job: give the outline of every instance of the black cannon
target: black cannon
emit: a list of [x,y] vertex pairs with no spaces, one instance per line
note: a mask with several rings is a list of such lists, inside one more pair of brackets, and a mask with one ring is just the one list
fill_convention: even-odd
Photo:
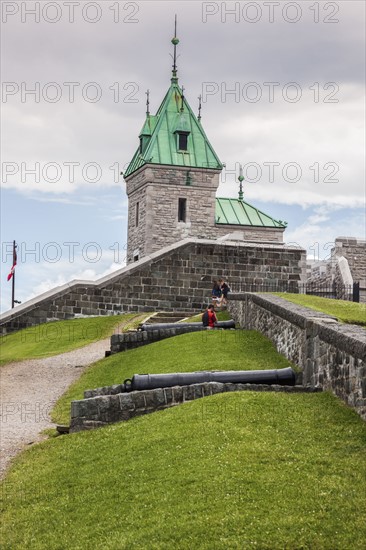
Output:
[[[147,331],[152,330],[167,329],[171,328],[188,327],[203,327],[204,329],[202,322],[194,322],[190,323],[165,323],[147,324],[143,324],[140,326],[140,330]],[[219,321],[215,324],[215,328],[228,329],[235,329],[235,320],[229,320],[227,321]]]
[[286,368],[273,370],[231,371],[205,371],[186,373],[156,374],[151,375],[147,374],[140,375],[136,374],[130,379],[126,379],[123,384],[123,391],[127,392],[169,387],[196,384],[206,382],[237,383],[269,384],[290,385],[295,385],[296,379],[296,375],[292,368]]

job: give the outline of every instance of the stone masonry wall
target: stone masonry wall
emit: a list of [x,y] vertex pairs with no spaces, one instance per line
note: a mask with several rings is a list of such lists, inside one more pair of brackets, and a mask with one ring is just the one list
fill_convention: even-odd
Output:
[[353,283],[359,283],[359,301],[366,304],[366,241],[350,237],[337,237],[334,246],[331,251],[331,256],[329,260],[315,263],[312,267],[308,278],[308,282],[313,284],[315,288],[320,288],[323,284],[334,291],[334,295],[339,299],[351,300],[353,292]]
[[[128,254],[131,262],[133,259],[134,251],[138,249],[140,258],[148,254],[145,244],[146,242],[146,232],[147,218],[149,209],[147,187],[139,188],[129,199],[128,218],[128,236],[127,240],[128,244],[127,256]],[[136,227],[136,204],[139,203],[139,217],[138,224]]]
[[289,393],[312,392],[320,390],[316,388],[304,388],[300,386],[286,386],[259,384],[238,384],[210,382],[185,386],[179,386],[126,393],[121,393],[122,386],[118,385],[86,391],[83,400],[71,402],[71,418],[70,433],[101,427],[109,424],[128,420],[134,417],[143,415],[175,406],[204,397],[211,396],[218,393],[234,391],[277,391]]
[[227,240],[252,242],[250,241],[259,242],[283,243],[283,235],[284,229],[279,228],[253,227],[248,226],[244,230],[241,226],[238,230],[238,227],[231,225],[223,225],[215,224],[215,234],[217,238],[221,238],[227,235]]
[[[216,193],[219,183],[219,170],[180,167],[147,165],[141,168],[126,179],[126,189],[129,201],[127,263],[133,262],[134,251],[139,249],[139,258],[160,250],[166,246],[190,237],[205,239],[216,239],[232,233],[234,240],[261,242],[283,242],[283,228],[241,227],[215,224]],[[186,222],[178,221],[178,204],[179,198],[187,199]],[[139,223],[136,227],[136,202],[139,202]],[[191,180],[187,185],[187,176]]]
[[[213,230],[215,222],[215,197],[219,182],[219,176],[220,170],[210,170],[180,167],[147,165],[141,168],[126,179],[126,190],[129,202],[128,239],[127,262],[133,262],[133,250],[139,248],[141,257],[161,249],[170,244],[189,237],[214,238]],[[178,222],[178,198],[187,198],[186,222]],[[135,205],[138,200],[142,209],[141,223],[136,228],[135,221]],[[191,180],[188,186],[187,177]]]
[[366,241],[350,237],[338,237],[335,241],[335,246],[331,253],[337,256],[342,256],[346,258],[352,275],[353,281],[356,282],[366,278]]
[[185,322],[173,328],[160,328],[160,329],[125,332],[120,334],[113,334],[111,337],[111,347],[110,349],[111,353],[116,353],[135,348],[168,338],[182,334],[206,330],[207,329],[203,325],[197,326],[187,326]]
[[293,304],[276,296],[249,294],[232,295],[229,304],[229,310],[233,317],[243,328],[259,330],[273,342],[277,350],[302,369],[302,384],[330,390],[358,412],[362,418],[366,420],[366,331],[361,327],[339,323],[332,317],[310,309]]
[[305,260],[305,251],[297,248],[289,248],[279,245],[266,245],[221,243],[193,239],[177,243],[107,276],[95,282],[75,281],[57,288],[18,306],[0,317],[0,326],[3,333],[46,322],[50,320],[71,319],[79,315],[89,316],[114,315],[126,312],[174,311],[181,312],[201,311],[210,300],[213,278],[226,277],[231,283],[240,282],[247,284],[270,281],[274,284],[286,281],[299,282],[304,272]]
[[[204,187],[194,188],[187,186],[165,185],[164,188],[153,186],[151,196],[151,209],[153,214],[151,217],[151,223],[147,230],[148,239],[147,248],[150,252],[158,251],[168,244],[187,238],[191,236],[201,238],[214,238],[215,234],[213,230],[214,226],[215,189],[208,189]],[[178,221],[178,206],[179,198],[186,198],[186,222]]]

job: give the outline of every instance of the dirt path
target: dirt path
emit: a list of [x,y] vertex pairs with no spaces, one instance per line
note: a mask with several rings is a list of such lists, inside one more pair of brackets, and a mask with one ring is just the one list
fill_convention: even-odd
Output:
[[71,383],[79,377],[88,365],[104,357],[105,351],[110,348],[110,337],[75,350],[51,357],[39,359],[34,359],[11,363],[0,369],[0,478],[3,477],[11,459],[28,445],[44,438],[40,433],[43,429],[56,426],[51,422],[49,414],[58,398],[62,395]]

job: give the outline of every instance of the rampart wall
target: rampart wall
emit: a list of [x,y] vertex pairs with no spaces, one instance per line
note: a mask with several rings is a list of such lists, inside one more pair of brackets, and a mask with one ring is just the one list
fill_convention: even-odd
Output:
[[242,328],[258,330],[273,342],[277,350],[298,366],[302,371],[302,384],[331,391],[359,413],[362,418],[366,421],[366,330],[362,327],[340,323],[329,315],[296,305],[276,296],[247,293],[232,295],[229,304],[229,310],[234,319]]
[[75,281],[57,288],[16,307],[0,317],[0,329],[2,334],[53,320],[70,319],[79,316],[117,315],[126,312],[136,312],[171,311],[184,312],[201,311],[208,303],[210,299],[213,279],[223,276],[233,283],[249,284],[270,282],[276,285],[287,281],[295,285],[305,278],[305,250],[278,245],[246,243],[221,243],[208,240],[190,239],[167,247],[95,282],[85,281]]

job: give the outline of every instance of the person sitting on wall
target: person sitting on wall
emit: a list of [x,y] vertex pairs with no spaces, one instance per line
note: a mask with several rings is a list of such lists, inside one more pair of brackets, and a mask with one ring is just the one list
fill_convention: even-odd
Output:
[[212,292],[212,301],[213,305],[216,305],[220,300],[222,294],[220,285],[219,281],[215,280],[213,285]]
[[219,283],[220,285],[221,294],[221,298],[220,301],[217,302],[217,306],[220,307],[223,305],[226,305],[227,303],[228,294],[231,290],[229,286],[225,281],[224,279],[220,279]]
[[214,310],[214,306],[212,304],[210,305],[209,305],[207,309],[202,316],[202,320],[203,326],[208,327],[206,328],[211,329],[215,328],[215,323],[217,323],[217,318]]

